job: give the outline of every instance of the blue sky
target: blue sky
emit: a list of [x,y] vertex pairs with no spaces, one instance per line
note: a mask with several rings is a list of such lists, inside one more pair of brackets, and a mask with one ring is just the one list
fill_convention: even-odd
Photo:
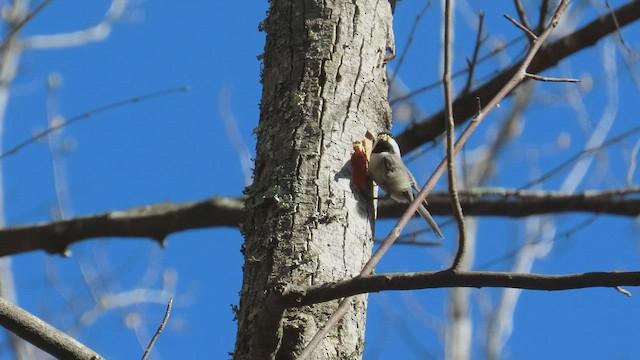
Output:
[[[188,85],[190,92],[178,93],[111,110],[67,127],[62,136],[72,147],[64,157],[72,215],[90,214],[167,201],[192,201],[214,196],[241,196],[245,177],[223,121],[223,113],[230,108],[245,146],[253,153],[261,92],[258,55],[262,52],[265,36],[256,29],[266,13],[267,2],[208,2],[179,6],[170,2],[135,2],[107,40],[76,48],[25,53],[6,116],[5,149],[47,126],[47,98],[55,103],[62,115],[67,118],[113,102],[172,87]],[[171,235],[164,251],[151,241],[135,239],[99,239],[73,246],[71,258],[51,257],[37,252],[15,257],[16,281],[21,305],[64,329],[71,328],[73,315],[86,314],[92,297],[80,270],[113,294],[139,287],[162,289],[162,279],[177,274],[175,303],[170,324],[156,345],[157,359],[200,358],[224,359],[233,349],[236,327],[230,305],[237,304],[241,281],[241,237],[237,229],[211,229]],[[555,358],[637,358],[640,346],[635,339],[640,323],[639,301],[606,288],[563,292],[523,292],[506,352],[507,358],[524,359]],[[442,358],[441,318],[446,309],[444,290],[378,293],[371,296],[365,359],[418,358]],[[492,186],[520,186],[537,171],[544,172],[580,150],[588,134],[560,97],[567,84],[538,84],[539,93],[523,125],[524,136],[504,154]],[[558,239],[551,254],[534,265],[533,271],[551,274],[614,270],[635,270],[638,258],[637,228],[632,219],[603,216],[586,227]],[[51,156],[45,143],[38,143],[3,161],[8,225],[50,221],[55,198]],[[166,305],[137,304],[103,313],[77,338],[110,359],[128,359],[142,353],[138,341],[146,344],[162,317]],[[419,29],[400,76],[412,89],[438,79],[439,5],[433,3]],[[53,1],[24,31],[25,36],[78,30],[101,20],[109,2]],[[582,52],[548,75],[592,78],[593,86],[583,99],[591,122],[602,116],[606,94],[602,67],[605,48],[600,45]],[[486,12],[487,31],[497,39],[508,40],[517,34],[501,15],[512,7],[498,8],[490,0],[459,6],[455,51],[457,69],[470,53],[476,28],[465,21],[482,8]],[[423,271],[445,268],[454,238],[453,226],[444,226],[447,238],[442,248],[394,246],[375,272]],[[485,264],[521,246],[524,221],[489,218],[480,221],[476,264]],[[604,153],[579,189],[623,187],[629,149],[638,139],[638,135]],[[611,135],[637,126],[635,104],[639,90],[617,52],[619,108]],[[400,1],[395,21],[397,50],[402,51],[413,20],[424,2]],[[509,108],[508,100],[487,121],[469,145],[468,152],[485,142]],[[500,292],[496,290],[472,290],[474,305],[474,319],[480,321]],[[426,180],[441,155],[439,149],[410,164],[420,182]],[[442,101],[440,88],[417,97],[424,113],[440,110]],[[558,234],[591,218],[589,214],[557,216]],[[46,78],[56,72],[64,81],[52,101],[46,90]],[[138,316],[144,324],[140,340],[125,324]],[[637,25],[623,31],[632,47],[637,45]],[[543,189],[558,190],[563,176],[544,182]],[[482,270],[508,270],[510,258]],[[499,62],[495,61],[480,69],[480,76],[488,76]],[[572,139],[567,147],[558,147],[558,137],[564,133]],[[474,327],[474,342],[481,343],[483,327]],[[382,234],[392,223],[382,221],[377,231]],[[222,95],[229,94],[228,108],[220,104]],[[514,58],[522,47],[521,43],[508,53]],[[69,299],[85,299],[70,307]],[[587,9],[584,20],[596,13]],[[405,125],[395,124],[395,133]]]

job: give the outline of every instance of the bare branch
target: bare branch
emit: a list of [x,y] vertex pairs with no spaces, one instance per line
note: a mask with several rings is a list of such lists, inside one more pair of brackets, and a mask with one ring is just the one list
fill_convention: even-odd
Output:
[[543,30],[546,23],[546,19],[550,9],[550,0],[542,0],[540,7],[538,22],[537,28],[538,32]]
[[[540,73],[554,66],[563,59],[581,50],[596,44],[598,40],[640,18],[640,1],[632,1],[620,7],[614,12],[598,18],[580,29],[557,40],[541,49],[535,59],[533,59],[527,71],[531,73]],[[458,98],[453,104],[455,117],[457,125],[463,124],[476,114],[477,97],[485,103],[499,92],[523,63],[522,61],[503,71],[488,82],[465,95]],[[403,132],[395,137],[405,155],[419,147],[423,144],[433,140],[445,132],[445,115],[443,110],[421,122],[408,126]],[[613,20],[614,14],[618,22],[618,27]]]
[[578,161],[593,155],[611,145],[615,144],[628,137],[640,131],[640,127],[636,127],[616,136],[615,136],[604,142],[597,144],[596,146],[588,147],[547,172],[538,178],[531,181],[519,188],[522,189],[527,189],[552,177],[569,167],[569,165],[573,164]]
[[162,321],[155,334],[151,340],[143,355],[142,360],[146,360],[159,336],[164,329],[165,326],[169,318],[171,311],[173,302],[173,298],[170,298],[167,307],[164,317]]
[[[459,192],[461,205],[468,216],[486,216],[525,217],[534,215],[555,214],[569,212],[578,212],[635,217],[640,215],[640,187],[607,191],[587,191],[579,193],[573,193],[546,191],[529,191],[494,188],[482,188]],[[443,192],[429,194],[429,211],[435,215],[452,215],[450,200],[447,193]],[[390,218],[397,217],[403,213],[407,205],[385,202],[379,209],[379,218]]]
[[9,42],[22,28],[51,2],[51,0],[44,0],[41,4],[36,7],[32,12],[28,14],[16,25],[11,27],[8,34],[5,37],[5,38],[0,45],[0,51],[4,51],[6,47]]
[[[65,254],[67,249],[73,244],[80,241],[104,237],[132,237],[156,239],[160,241],[170,234],[187,230],[216,227],[238,227],[245,217],[243,206],[244,198],[233,198],[215,197],[197,202],[177,203],[160,203],[132,209],[78,217],[66,220],[42,224],[9,227],[0,229],[0,257],[39,250],[43,250],[54,254]],[[459,192],[461,205],[468,216],[495,216],[514,217],[571,212],[578,212],[635,217],[640,215],[640,187],[604,191],[588,191],[580,193],[569,193],[542,191],[530,191],[499,188],[482,188]],[[450,198],[448,192],[437,192],[429,195],[429,211],[436,215],[452,215]],[[380,204],[378,218],[398,218],[406,211],[406,204],[385,201]]]
[[97,215],[87,216],[40,225],[11,227],[0,230],[0,256],[23,253],[38,250],[43,250],[53,254],[63,254],[67,255],[69,246],[78,241],[94,238],[105,237],[137,237],[154,239],[162,243],[167,235],[180,231],[217,226],[237,226],[243,219],[243,203],[242,199],[226,198],[213,198],[206,201],[174,204],[170,203],[164,203],[132,209],[125,211],[115,211]]
[[[391,105],[397,104],[399,102],[405,101],[419,94],[435,88],[441,85],[441,80],[439,80],[423,86],[413,90],[401,96],[396,97],[390,100]],[[483,63],[509,48],[514,45],[518,43],[524,37],[523,35],[510,40],[507,43],[494,47],[493,50],[483,56],[479,57],[476,65]],[[451,78],[456,78],[470,72],[470,68],[466,68],[458,71],[453,74]],[[486,40],[486,36],[482,42],[484,43]]]
[[413,23],[406,43],[403,49],[400,53],[400,56],[395,67],[394,72],[394,76],[389,79],[389,87],[391,87],[393,82],[396,78],[397,74],[399,73],[402,66],[410,48],[412,44],[414,36],[417,31],[418,26],[422,18],[431,5],[432,1],[428,0],[422,9],[416,16]]
[[[447,143],[446,152],[447,164],[448,190],[451,200],[454,216],[458,225],[458,247],[456,255],[451,268],[455,270],[459,270],[465,256],[466,244],[466,235],[464,218],[457,190],[455,170],[455,152],[454,148],[455,142],[455,126],[452,107],[451,72],[451,50],[452,42],[451,37],[453,33],[451,0],[445,0],[444,40],[444,62],[443,85],[445,104],[445,111],[447,122],[447,130],[446,135]],[[416,201],[423,201],[419,199]]]
[[640,272],[596,272],[566,275],[551,275],[503,272],[482,272],[460,271],[456,272],[448,270],[437,272],[393,273],[364,276],[360,276],[344,281],[305,288],[291,286],[283,291],[282,300],[286,307],[296,307],[319,303],[354,295],[391,290],[408,290],[462,287],[482,288],[489,287],[554,291],[601,287],[640,286]]
[[0,325],[20,337],[48,353],[60,359],[69,359],[98,360],[103,359],[103,357],[69,336],[21,308],[9,302],[3,298],[0,298]]
[[571,78],[565,78],[547,77],[534,74],[526,73],[526,77],[536,80],[540,81],[549,82],[560,82],[577,83],[581,81],[579,79]]
[[471,60],[467,60],[468,66],[468,75],[466,84],[461,93],[464,94],[469,92],[471,88],[473,83],[473,79],[475,71],[475,68],[478,63],[478,58],[480,49],[484,41],[483,40],[484,17],[484,13],[480,11],[478,23],[478,28],[476,40]]
[[507,14],[502,15],[507,19],[526,34],[529,38],[531,40],[535,40],[539,37],[533,33],[529,28],[524,25],[521,24],[516,20]]
[[181,87],[170,88],[161,90],[151,93],[122,100],[102,106],[79,115],[72,117],[65,121],[61,121],[41,132],[21,142],[17,145],[0,155],[0,160],[2,160],[9,156],[13,155],[27,146],[34,143],[53,132],[80,120],[85,119],[97,114],[123,106],[148,100],[154,98],[178,92],[185,92],[189,90],[188,86],[179,86]]
[[526,13],[520,0],[514,0],[514,4],[519,17],[520,21],[524,27],[528,29],[530,27],[526,16]]
[[[614,12],[612,12],[612,17],[617,29],[618,36],[621,44],[623,47],[628,53],[628,54],[637,59],[638,58],[638,54],[632,50],[625,40],[624,36],[622,34],[620,25]],[[606,7],[609,11],[613,11],[613,10],[609,1],[610,0],[605,0]]]

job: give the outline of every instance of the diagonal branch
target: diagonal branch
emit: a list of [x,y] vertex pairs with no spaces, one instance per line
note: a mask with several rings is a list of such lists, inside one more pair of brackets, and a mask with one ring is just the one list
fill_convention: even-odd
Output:
[[503,16],[527,35],[531,41],[533,41],[537,39],[537,35],[536,35],[526,26],[522,24],[521,24],[516,20],[507,14],[504,14]]
[[104,358],[98,354],[69,336],[21,308],[9,302],[3,298],[0,298],[0,325],[18,336],[59,359],[84,359],[99,360]]
[[33,11],[28,14],[18,23],[14,26],[11,27],[8,33],[4,38],[0,44],[0,50],[4,51],[8,44],[11,39],[13,39],[16,34],[28,23],[46,7],[52,0],[43,0]]
[[170,298],[167,307],[165,314],[161,323],[156,332],[152,338],[143,355],[142,360],[146,360],[148,357],[155,343],[164,329],[169,318],[172,308],[173,302],[173,298]]

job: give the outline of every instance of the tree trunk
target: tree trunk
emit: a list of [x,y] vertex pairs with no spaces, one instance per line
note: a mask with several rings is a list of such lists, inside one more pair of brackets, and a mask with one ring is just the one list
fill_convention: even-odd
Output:
[[[352,1],[272,0],[268,16],[263,25],[267,35],[264,57],[263,82],[260,122],[257,131],[257,150],[253,185],[247,189],[247,218],[243,228],[245,242],[243,250],[245,257],[243,286],[241,292],[235,359],[294,359],[337,307],[338,301],[284,310],[278,302],[278,290],[288,284],[308,286],[356,276],[371,253],[374,222],[371,195],[362,193],[352,185],[350,159],[353,141],[363,139],[367,130],[375,133],[389,126],[391,118],[388,105],[385,60],[394,47],[389,3],[385,1],[356,0]],[[358,359],[363,355],[366,296],[357,296],[345,317],[314,353],[314,359]]]

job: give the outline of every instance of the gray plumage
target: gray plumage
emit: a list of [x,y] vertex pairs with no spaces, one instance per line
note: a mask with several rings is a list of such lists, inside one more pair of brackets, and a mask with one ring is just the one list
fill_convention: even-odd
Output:
[[[414,198],[413,190],[420,191],[415,179],[402,160],[399,148],[394,139],[388,133],[381,133],[374,144],[374,148],[369,161],[369,174],[374,181],[385,191],[385,198],[389,197],[399,202],[413,202]],[[435,234],[442,239],[444,237],[436,222],[426,208],[427,203],[426,200],[418,208],[418,212],[429,225]]]

